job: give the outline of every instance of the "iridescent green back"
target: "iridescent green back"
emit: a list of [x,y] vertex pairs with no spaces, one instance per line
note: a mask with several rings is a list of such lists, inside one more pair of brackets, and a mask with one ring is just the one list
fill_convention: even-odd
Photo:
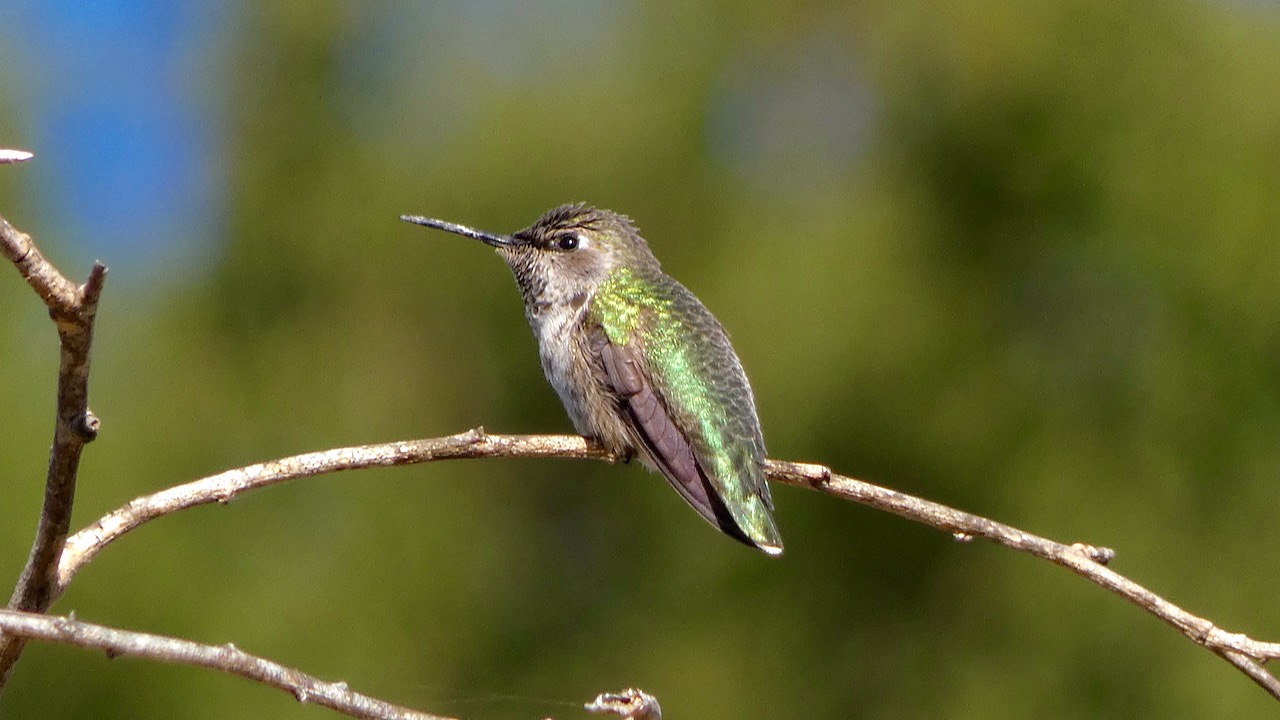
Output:
[[676,426],[683,431],[698,461],[739,529],[752,541],[770,551],[781,550],[781,540],[771,515],[772,503],[763,470],[765,447],[747,378],[722,326],[685,287],[656,269],[619,268],[598,289],[590,310],[590,319],[601,326],[612,344],[623,346],[639,342],[645,373]]

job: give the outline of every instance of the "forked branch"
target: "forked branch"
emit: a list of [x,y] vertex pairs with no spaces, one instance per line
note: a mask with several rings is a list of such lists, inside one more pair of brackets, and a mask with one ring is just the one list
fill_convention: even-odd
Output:
[[[53,442],[50,451],[43,504],[34,541],[25,566],[8,603],[9,609],[36,612],[46,611],[55,597],[55,573],[69,528],[79,462],[84,445],[96,438],[99,423],[88,407],[89,363],[94,321],[106,271],[102,264],[94,263],[85,284],[79,285],[67,279],[42,255],[28,236],[16,230],[4,218],[0,218],[0,254],[9,259],[47,307],[58,333],[61,349],[57,388],[57,410]],[[0,633],[0,688],[4,684],[23,647],[23,639]]]

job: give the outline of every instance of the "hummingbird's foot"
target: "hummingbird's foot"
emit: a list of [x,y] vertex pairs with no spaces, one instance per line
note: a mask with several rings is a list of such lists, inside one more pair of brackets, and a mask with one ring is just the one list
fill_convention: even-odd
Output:
[[608,451],[612,456],[608,461],[612,463],[620,463],[627,464],[637,457],[637,450],[633,447],[627,447],[619,449],[608,445],[599,437],[583,435],[589,444]]

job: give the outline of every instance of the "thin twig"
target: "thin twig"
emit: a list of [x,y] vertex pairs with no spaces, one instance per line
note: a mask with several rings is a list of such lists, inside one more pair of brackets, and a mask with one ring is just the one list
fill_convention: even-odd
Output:
[[0,254],[14,264],[24,279],[40,297],[49,308],[71,308],[76,306],[80,300],[77,285],[61,274],[43,255],[27,235],[17,230],[5,219],[0,216]]
[[1280,643],[1263,642],[1218,628],[1209,620],[1192,614],[1104,565],[1114,557],[1113,550],[1080,544],[1065,545],[977,515],[834,473],[827,466],[769,460],[767,464],[768,476],[775,481],[810,488],[876,508],[949,532],[961,540],[980,537],[1067,568],[1097,585],[1125,599],[1180,631],[1184,636],[1220,656],[1242,671],[1276,699],[1280,699],[1280,682],[1261,665],[1268,660],[1280,657]]
[[451,720],[444,717],[407,708],[352,691],[342,682],[327,682],[293,668],[246,653],[230,644],[217,646],[164,636],[123,630],[83,622],[70,618],[0,609],[0,630],[11,636],[58,643],[103,651],[111,658],[123,656],[212,669],[236,675],[290,693],[300,702],[323,706],[352,717],[381,720]]
[[[56,596],[56,570],[69,528],[80,456],[84,445],[96,438],[99,422],[88,408],[88,384],[93,328],[100,294],[105,280],[106,268],[98,263],[94,263],[86,283],[78,285],[64,277],[40,252],[26,235],[16,230],[4,218],[0,218],[0,254],[10,260],[47,306],[60,340],[60,360],[57,388],[57,411],[53,443],[50,450],[43,505],[31,551],[9,601],[8,608],[33,612],[45,612]],[[0,634],[0,688],[4,685],[24,645],[22,639]]]
[[[546,457],[614,460],[610,454],[578,435],[490,435],[480,428],[453,436],[338,449],[306,454],[232,470],[133,500],[68,539],[58,575],[59,591],[105,546],[148,521],[197,505],[226,501],[246,491],[294,479],[332,472],[382,466],[414,464],[439,460],[496,457]],[[1262,642],[1217,628],[1212,622],[1190,613],[1103,565],[1115,556],[1111,549],[1082,544],[1066,545],[1018,529],[1014,527],[907,494],[837,474],[822,465],[769,460],[765,469],[771,481],[812,489],[892,513],[950,533],[961,541],[980,537],[1060,565],[1140,607],[1240,669],[1275,698],[1280,699],[1280,683],[1260,663],[1280,656],[1280,643]]]

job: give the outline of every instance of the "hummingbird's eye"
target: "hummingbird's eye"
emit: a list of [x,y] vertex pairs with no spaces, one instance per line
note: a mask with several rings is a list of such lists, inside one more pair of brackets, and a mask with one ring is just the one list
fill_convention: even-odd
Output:
[[561,250],[570,251],[577,249],[580,243],[579,237],[576,234],[570,233],[561,236],[558,240],[557,245]]

